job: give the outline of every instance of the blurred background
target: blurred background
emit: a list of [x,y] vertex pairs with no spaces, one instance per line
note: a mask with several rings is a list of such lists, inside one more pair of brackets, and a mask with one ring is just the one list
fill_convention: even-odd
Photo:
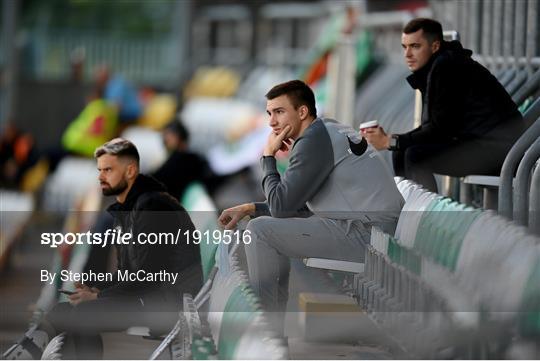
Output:
[[[400,40],[402,26],[414,17],[432,17],[442,22],[446,37],[459,40],[474,52],[474,57],[501,78],[510,68],[524,80],[511,86],[519,89],[540,67],[539,0],[337,0],[333,1],[243,0],[184,0],[118,1],[96,0],[1,0],[0,55],[0,189],[2,219],[0,233],[0,352],[22,333],[31,319],[62,297],[39,282],[39,269],[86,269],[94,258],[106,264],[108,255],[92,256],[92,250],[52,249],[38,244],[41,231],[84,231],[99,226],[99,212],[110,202],[100,197],[93,155],[94,148],[118,135],[132,140],[140,151],[142,172],[160,176],[189,211],[191,204],[183,198],[193,181],[203,185],[210,205],[200,210],[216,215],[223,209],[246,201],[263,200],[258,163],[269,130],[266,124],[264,95],[275,83],[301,78],[315,90],[319,114],[357,127],[359,123],[375,119],[389,132],[410,131],[419,120],[415,93],[404,80],[409,73],[403,61]],[[538,95],[538,86],[518,100],[524,111]],[[287,155],[282,153],[278,162],[281,170],[287,167]],[[176,153],[192,157],[190,161],[170,158]],[[441,191],[449,195],[451,185],[441,183]]]
[[[302,2],[278,1],[118,1],[53,1],[2,0],[2,36],[0,61],[2,72],[2,126],[11,123],[34,136],[35,145],[41,150],[58,144],[65,129],[84,107],[96,86],[98,67],[108,66],[112,75],[120,75],[136,91],[145,111],[154,95],[166,92],[179,110],[190,98],[198,96],[231,97],[253,101],[255,105],[264,104],[264,94],[267,86],[283,79],[305,76],[312,66],[334,47],[342,31],[351,31],[358,22],[352,16],[388,10],[429,10],[427,1],[306,1]],[[348,21],[345,8],[355,12]],[[399,37],[394,42],[399,54]],[[324,67],[317,71],[324,74]]]

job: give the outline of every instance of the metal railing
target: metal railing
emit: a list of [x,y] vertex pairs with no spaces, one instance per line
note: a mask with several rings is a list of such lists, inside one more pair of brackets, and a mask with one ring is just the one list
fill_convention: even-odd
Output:
[[530,76],[540,65],[540,49],[538,13],[540,5],[539,0],[521,0],[517,1],[507,0],[494,1],[490,0],[476,0],[466,1],[445,0],[441,1],[429,1],[433,10],[434,18],[440,20],[445,29],[458,29],[462,37],[462,44],[476,53],[475,58],[493,70],[503,67],[513,66],[517,68],[526,68]]
[[78,33],[57,30],[43,33],[33,29],[29,34],[29,48],[32,58],[28,63],[33,64],[25,69],[27,73],[39,79],[66,79],[70,77],[71,58],[75,52],[82,53],[84,74],[85,79],[91,79],[94,71],[101,64],[109,64],[115,72],[119,72],[131,80],[138,83],[166,83],[179,77],[182,64],[177,46],[181,45],[172,38],[156,38],[140,39],[113,37],[105,33],[94,32]]

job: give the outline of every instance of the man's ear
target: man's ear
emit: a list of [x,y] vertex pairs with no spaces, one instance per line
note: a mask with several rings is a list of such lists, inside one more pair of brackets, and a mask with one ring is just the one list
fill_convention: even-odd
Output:
[[138,173],[138,167],[135,162],[131,162],[127,164],[126,171],[126,175],[127,179],[134,179],[137,177]]
[[303,120],[308,117],[309,112],[308,107],[305,105],[301,105],[298,110],[299,114],[301,120]]
[[441,42],[439,40],[435,40],[431,45],[432,54],[433,53],[434,53],[440,49]]

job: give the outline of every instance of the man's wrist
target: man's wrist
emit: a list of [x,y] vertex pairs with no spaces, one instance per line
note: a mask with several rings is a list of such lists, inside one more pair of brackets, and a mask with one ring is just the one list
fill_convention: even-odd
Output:
[[388,136],[388,145],[387,149],[393,151],[398,150],[399,148],[399,136],[396,134],[392,134]]
[[256,206],[255,203],[248,203],[246,204],[245,205],[245,211],[248,215],[252,215],[255,214],[256,210]]

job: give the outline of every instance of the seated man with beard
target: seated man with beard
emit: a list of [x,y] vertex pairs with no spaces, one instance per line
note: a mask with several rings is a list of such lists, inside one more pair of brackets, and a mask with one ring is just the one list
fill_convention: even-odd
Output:
[[[115,139],[96,149],[95,154],[103,196],[116,196],[116,202],[108,208],[114,219],[114,231],[121,234],[132,234],[127,243],[115,242],[118,265],[117,272],[98,275],[94,273],[78,274],[87,279],[104,279],[108,282],[94,283],[94,287],[83,283],[76,283],[76,291],[69,296],[69,303],[59,303],[47,316],[38,329],[30,333],[9,353],[8,358],[40,358],[42,351],[41,346],[57,334],[65,331],[69,342],[73,345],[76,353],[69,358],[101,358],[103,349],[100,332],[122,331],[132,326],[148,326],[154,334],[166,333],[174,324],[181,308],[181,292],[195,292],[201,283],[198,247],[187,242],[186,235],[195,230],[190,217],[174,198],[164,191],[163,185],[152,178],[139,173],[139,155],[135,146],[125,139]],[[146,236],[153,233],[157,235],[166,233],[181,234],[182,238],[175,243],[147,244]]]

